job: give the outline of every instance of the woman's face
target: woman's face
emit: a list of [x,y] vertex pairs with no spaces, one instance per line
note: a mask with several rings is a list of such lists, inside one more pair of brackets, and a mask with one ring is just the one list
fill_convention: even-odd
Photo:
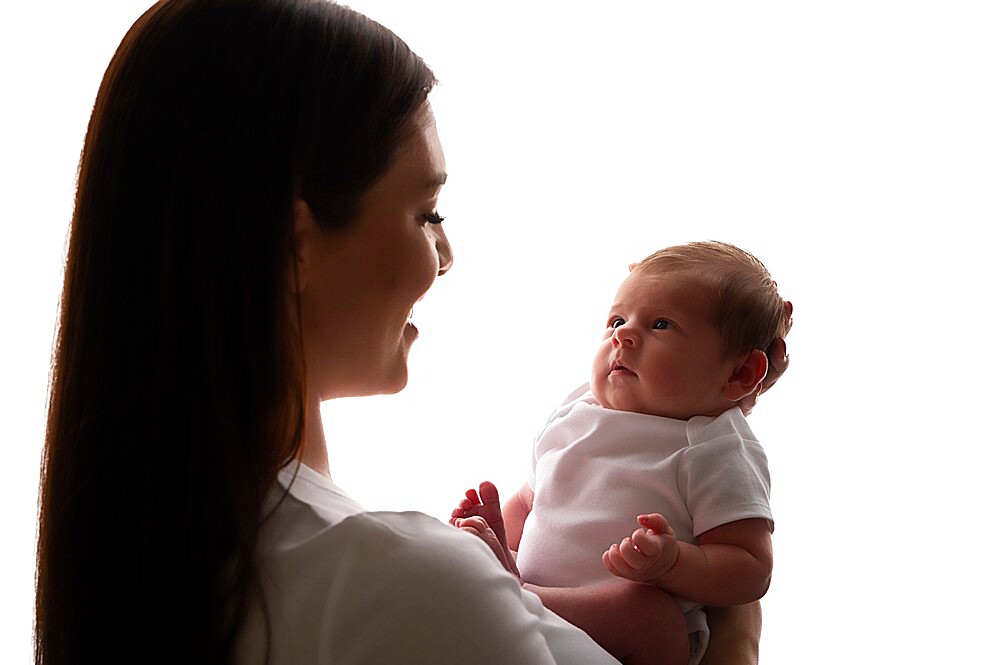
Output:
[[303,340],[310,393],[322,399],[397,392],[407,384],[407,354],[419,331],[409,319],[414,304],[452,264],[452,252],[441,224],[430,223],[436,216],[437,197],[446,178],[444,157],[429,105],[416,115],[416,129],[406,141],[387,172],[363,195],[360,215],[347,230],[325,231],[319,228],[304,202],[296,202],[296,238]]

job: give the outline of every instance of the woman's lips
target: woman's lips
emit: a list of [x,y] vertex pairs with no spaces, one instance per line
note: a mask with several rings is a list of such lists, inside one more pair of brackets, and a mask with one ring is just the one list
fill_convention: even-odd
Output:
[[405,323],[404,328],[404,333],[412,338],[411,341],[417,337],[419,332],[418,328],[416,326],[412,321],[413,313],[413,309],[412,306]]

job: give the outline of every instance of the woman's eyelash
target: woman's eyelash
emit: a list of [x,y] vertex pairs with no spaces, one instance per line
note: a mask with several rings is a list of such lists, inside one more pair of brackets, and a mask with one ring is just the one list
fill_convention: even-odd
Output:
[[446,218],[435,212],[434,212],[423,215],[423,219],[427,222],[431,224],[439,224],[443,222]]

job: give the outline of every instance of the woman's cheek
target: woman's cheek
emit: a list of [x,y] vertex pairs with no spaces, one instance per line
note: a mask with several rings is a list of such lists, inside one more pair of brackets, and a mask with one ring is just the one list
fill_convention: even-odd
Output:
[[431,287],[437,276],[440,265],[440,259],[437,248],[436,239],[434,235],[431,231],[425,229],[423,236],[425,241],[422,249],[422,253],[424,258],[423,263],[422,273],[420,281],[422,287],[420,293],[423,294]]

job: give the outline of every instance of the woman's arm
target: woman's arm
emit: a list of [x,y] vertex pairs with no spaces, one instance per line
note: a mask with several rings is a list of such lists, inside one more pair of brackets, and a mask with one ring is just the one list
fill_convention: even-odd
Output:
[[331,651],[343,663],[409,663],[433,665],[588,665],[614,665],[615,660],[580,630],[544,608],[538,597],[522,589],[515,578],[502,569],[489,549],[456,529],[444,528],[437,520],[415,513],[370,513],[347,520],[337,527],[346,549],[340,555],[333,587],[336,592],[328,606],[332,620],[328,637]]
[[762,613],[760,601],[749,604],[729,607],[706,607],[711,635],[707,651],[702,661],[702,665],[759,665],[759,644],[762,627]]

